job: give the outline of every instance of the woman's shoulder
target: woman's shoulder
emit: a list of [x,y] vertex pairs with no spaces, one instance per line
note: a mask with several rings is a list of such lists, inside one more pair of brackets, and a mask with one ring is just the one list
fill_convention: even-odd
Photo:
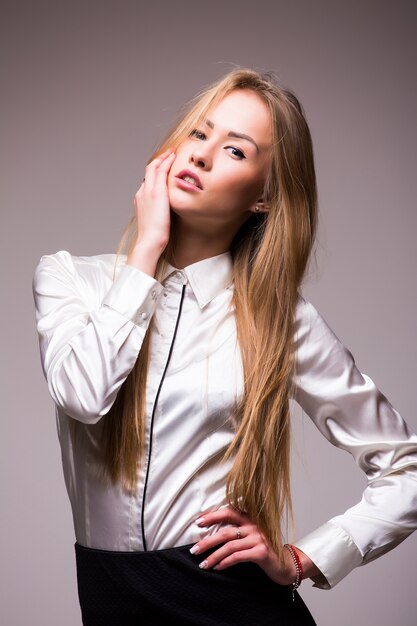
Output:
[[91,272],[108,274],[113,273],[115,269],[125,264],[126,256],[113,253],[100,254],[91,256],[80,256],[72,255],[68,250],[61,250],[55,253],[42,255],[36,267],[35,272],[42,270],[51,270],[58,271],[72,275],[77,274],[83,274]]
[[332,342],[336,341],[340,341],[322,314],[315,306],[312,302],[299,293],[296,306],[294,324],[296,340],[298,347],[307,341],[312,343],[326,339]]
[[125,265],[126,256],[112,253],[89,256],[80,256],[72,255],[68,250],[61,250],[51,254],[46,254],[41,257],[35,269],[33,279],[34,292],[42,291],[52,285],[63,287],[67,284],[73,287],[79,287],[96,290],[102,288],[106,289],[113,282],[118,270]]
[[299,292],[296,304],[295,315],[295,320],[296,324],[306,323],[310,322],[313,317],[318,314],[318,312],[314,305]]

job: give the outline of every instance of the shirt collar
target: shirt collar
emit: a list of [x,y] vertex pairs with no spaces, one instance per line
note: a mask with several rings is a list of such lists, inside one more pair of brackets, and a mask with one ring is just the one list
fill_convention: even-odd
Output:
[[200,308],[204,308],[207,304],[231,284],[233,272],[233,264],[230,250],[218,255],[204,259],[189,265],[180,270],[166,262],[160,281],[161,283],[174,272],[181,272],[185,274],[188,280],[198,302]]

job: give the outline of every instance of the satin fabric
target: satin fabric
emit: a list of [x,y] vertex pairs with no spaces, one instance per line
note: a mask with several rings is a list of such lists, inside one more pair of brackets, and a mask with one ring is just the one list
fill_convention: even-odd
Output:
[[[126,257],[111,254],[86,257],[71,256],[66,250],[42,257],[35,271],[33,284],[42,366],[55,407],[66,487],[71,503],[77,542],[85,547],[117,551],[159,550],[193,543],[217,530],[217,526],[201,530],[194,522],[203,510],[225,506],[225,480],[232,461],[221,465],[219,461],[236,432],[231,410],[243,392],[243,372],[232,306],[232,260],[229,252],[194,263],[180,271],[168,264],[160,282],[126,263]],[[294,398],[323,434],[334,445],[349,452],[369,481],[359,503],[294,543],[314,561],[322,573],[314,579],[315,585],[327,589],[337,585],[350,571],[390,550],[417,528],[417,438],[370,377],[360,372],[351,354],[311,303],[299,295],[295,318],[296,366]],[[151,356],[146,389],[145,457],[139,471],[136,493],[130,496],[120,487],[103,482],[100,459],[102,454],[100,439],[104,420],[119,390],[134,365],[149,324],[151,335]]]

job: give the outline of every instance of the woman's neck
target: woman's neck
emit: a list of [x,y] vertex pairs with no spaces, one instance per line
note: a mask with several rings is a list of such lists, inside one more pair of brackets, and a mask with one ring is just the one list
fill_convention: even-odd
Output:
[[179,269],[180,269],[204,259],[216,256],[229,250],[232,238],[224,233],[222,237],[195,229],[179,220],[176,220],[174,231],[173,233],[174,241],[171,251],[167,258],[170,264]]

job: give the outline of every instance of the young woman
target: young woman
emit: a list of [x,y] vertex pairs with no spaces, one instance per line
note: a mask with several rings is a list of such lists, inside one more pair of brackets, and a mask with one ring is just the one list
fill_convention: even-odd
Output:
[[[150,161],[134,202],[135,214],[127,231],[127,254],[74,257],[65,251],[42,257],[33,280],[43,369],[55,404],[65,477],[74,517],[79,595],[84,625],[175,624],[212,625],[315,624],[296,590],[303,578],[312,578],[316,586],[330,589],[355,568],[390,550],[417,527],[417,439],[370,378],[358,371],[353,358],[314,307],[299,294],[316,233],[316,186],[310,133],[298,99],[269,77],[249,70],[234,70],[199,96]],[[287,519],[291,514],[289,465],[290,397],[296,400],[330,442],[350,452],[370,481],[360,503],[291,544],[285,544]]]

